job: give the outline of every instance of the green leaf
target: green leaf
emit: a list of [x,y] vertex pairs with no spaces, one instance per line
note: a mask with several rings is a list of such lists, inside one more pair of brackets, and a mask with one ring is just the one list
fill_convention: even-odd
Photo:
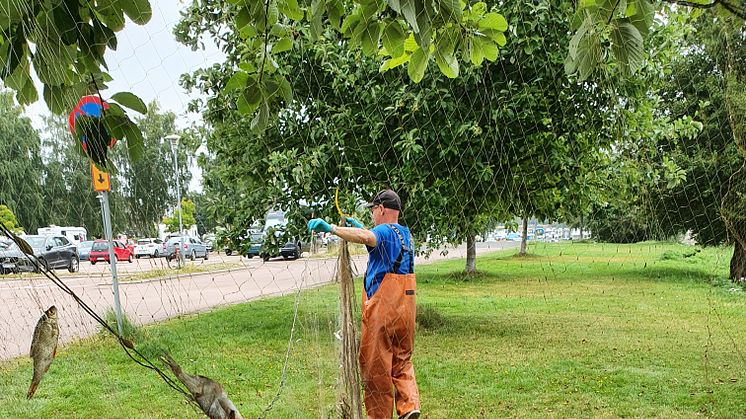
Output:
[[237,102],[237,106],[240,113],[247,115],[251,114],[259,105],[262,101],[263,93],[258,84],[252,79],[239,97]]
[[292,49],[293,47],[293,41],[289,38],[282,38],[276,43],[272,46],[272,53],[279,53],[288,51]]
[[360,7],[362,19],[367,22],[371,21],[378,11],[379,4],[377,0],[358,0]]
[[483,63],[484,59],[484,53],[481,42],[477,39],[470,39],[470,57],[471,61],[475,66],[479,66]]
[[436,52],[435,57],[436,63],[443,74],[450,78],[456,78],[459,73],[459,65],[457,60],[453,54],[452,50],[450,55],[449,55]]
[[392,20],[386,27],[383,34],[383,46],[391,57],[399,57],[404,54],[405,48],[404,44],[405,42],[405,33],[401,25],[398,20]]
[[432,41],[431,18],[435,15],[435,11],[432,8],[432,0],[415,0],[416,10],[417,15],[416,18],[419,31],[414,32],[415,39],[420,46],[426,49],[428,49]]
[[150,3],[148,0],[119,0],[117,3],[128,17],[135,23],[141,25],[148,23],[152,16],[152,11]]
[[261,131],[265,129],[268,124],[269,120],[269,108],[267,103],[262,103],[262,106],[260,106],[259,110],[254,117],[251,122],[250,128],[254,131]]
[[126,107],[142,114],[147,113],[147,108],[144,102],[140,98],[133,94],[129,92],[120,92],[112,95],[111,99]]
[[10,41],[11,43],[9,55],[7,62],[3,69],[2,78],[4,79],[13,74],[21,63],[22,62],[27,62],[25,55],[26,55],[26,39],[22,30],[18,30],[13,36]]
[[492,12],[487,14],[478,22],[478,26],[483,29],[491,29],[503,32],[508,29],[508,24],[506,20],[502,15],[497,13]]
[[297,0],[283,0],[278,3],[278,10],[289,18],[295,21],[300,21],[304,18],[304,14],[299,5]]
[[140,160],[144,152],[144,142],[141,130],[135,123],[131,122],[125,126],[125,136],[127,144],[128,154],[131,162],[135,163]]
[[223,91],[227,93],[236,90],[242,90],[247,84],[249,78],[248,74],[242,71],[238,71],[233,74],[224,87]]
[[382,23],[375,21],[371,21],[366,28],[362,34],[361,41],[361,45],[363,53],[367,55],[372,55],[378,51],[378,46],[381,35]]
[[43,92],[44,100],[52,113],[57,114],[65,114],[70,112],[80,97],[85,94],[85,85],[81,83],[75,86],[56,86],[44,85]]
[[459,66],[455,56],[456,42],[458,41],[459,33],[452,29],[445,29],[438,38],[435,48],[435,62],[442,73],[446,75],[446,77],[453,78],[457,77],[459,72]]
[[344,12],[344,9],[341,0],[327,0],[326,6],[328,17],[330,22],[335,29],[339,30]]
[[80,9],[77,0],[63,0],[56,4],[52,11],[53,20],[59,34],[60,38],[65,45],[72,45],[76,43],[78,39],[78,25],[83,23],[79,13]]
[[614,28],[611,33],[612,43],[611,48],[617,61],[624,72],[629,74],[633,72],[641,63],[644,58],[643,40],[642,36],[636,27],[624,19],[619,19],[615,21]]
[[630,6],[634,4],[635,11],[634,15],[631,15],[629,20],[631,24],[635,26],[642,36],[647,36],[652,25],[655,13],[655,7],[649,0],[634,0],[630,2]]
[[398,57],[393,57],[384,61],[379,69],[380,72],[384,72],[390,69],[392,69],[406,63],[410,60],[411,56],[410,54],[405,53]]
[[408,69],[408,74],[411,80],[416,83],[419,83],[422,79],[426,70],[429,58],[429,54],[425,52],[422,48],[417,48],[412,55],[409,62]]
[[438,0],[438,4],[441,10],[441,12],[444,18],[460,25],[462,18],[462,11],[461,4],[460,0]]
[[275,77],[279,87],[279,92],[283,100],[287,103],[292,102],[292,88],[290,84],[286,78],[279,74]]
[[[107,112],[106,112],[102,120],[104,124],[110,135],[118,140],[124,139],[127,134],[127,130],[130,124],[133,124],[126,115],[119,115]],[[77,123],[76,128],[77,130]]]
[[398,14],[401,14],[401,5],[400,0],[386,0],[388,5]]
[[486,59],[490,61],[496,61],[499,53],[499,48],[491,39],[481,36],[475,38],[480,44],[482,50]]
[[406,40],[404,42],[404,48],[406,52],[411,52],[415,51],[419,47],[416,41],[415,41],[413,33],[410,33]]
[[417,12],[416,1],[422,1],[420,0],[401,0],[401,13],[404,17],[406,21],[412,29],[414,33],[419,33],[420,31],[417,20]]
[[256,70],[254,66],[251,62],[240,62],[238,66],[240,69],[248,73],[254,73]]
[[251,24],[253,21],[251,14],[248,7],[243,7],[236,15],[235,20],[236,28],[240,30],[246,26]]
[[357,13],[352,13],[346,17],[343,21],[340,31],[343,34],[348,37],[352,36],[353,32],[357,27],[360,21],[360,15]]
[[580,81],[586,80],[593,72],[597,68],[602,56],[601,42],[598,35],[591,32],[587,32],[578,45],[576,61],[578,76]]
[[122,9],[115,0],[107,0],[97,2],[95,8],[102,22],[112,30],[112,31],[117,32],[124,28],[125,22],[124,14]]
[[20,105],[28,105],[33,103],[38,100],[38,93],[31,78],[29,77],[26,82],[21,89],[16,92],[16,98]]

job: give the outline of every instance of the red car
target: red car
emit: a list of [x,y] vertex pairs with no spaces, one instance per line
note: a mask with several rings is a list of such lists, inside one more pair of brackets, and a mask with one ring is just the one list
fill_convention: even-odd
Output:
[[[99,261],[99,260],[109,262],[109,258],[108,241],[104,240],[95,240],[92,246],[89,254],[89,258],[92,265]],[[133,253],[131,249],[126,246],[123,242],[116,240],[113,241],[114,249],[114,253],[117,261],[122,261],[126,260],[131,263],[133,262]]]

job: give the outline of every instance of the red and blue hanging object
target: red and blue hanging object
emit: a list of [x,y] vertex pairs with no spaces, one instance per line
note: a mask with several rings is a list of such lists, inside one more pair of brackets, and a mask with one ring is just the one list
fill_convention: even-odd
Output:
[[116,138],[110,135],[101,118],[103,111],[109,108],[109,105],[97,96],[90,95],[82,97],[74,109],[70,112],[68,121],[71,133],[75,136],[76,126],[82,124],[78,130],[81,143],[84,151],[89,156],[96,166],[102,169],[106,169],[108,151],[116,142]]

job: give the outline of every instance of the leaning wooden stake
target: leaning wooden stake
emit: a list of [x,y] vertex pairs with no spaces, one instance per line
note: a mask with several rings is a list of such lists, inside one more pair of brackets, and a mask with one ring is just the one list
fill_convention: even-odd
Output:
[[340,376],[339,381],[340,389],[337,406],[339,417],[357,419],[362,418],[363,405],[361,397],[360,376],[358,360],[359,346],[353,313],[355,297],[349,251],[347,242],[341,239],[337,273],[340,286],[340,321],[342,341],[341,354]]

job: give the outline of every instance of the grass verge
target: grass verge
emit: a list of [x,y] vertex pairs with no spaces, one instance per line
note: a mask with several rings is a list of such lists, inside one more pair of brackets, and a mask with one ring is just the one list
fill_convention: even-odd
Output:
[[[462,276],[463,259],[418,267],[418,305],[420,313],[414,360],[425,418],[498,417],[690,417],[694,416],[733,417],[746,416],[746,295],[726,281],[730,249],[705,249],[692,254],[691,247],[660,243],[630,245],[586,244],[538,244],[530,247],[531,258],[514,257],[514,250],[478,258],[476,276]],[[136,346],[150,357],[168,349],[186,370],[220,380],[245,417],[311,418],[332,416],[337,370],[337,289],[332,285],[291,296],[259,300],[138,329]],[[24,400],[31,374],[30,361],[24,357],[0,365],[0,417],[200,417],[153,373],[130,362],[112,338],[99,336],[62,348],[33,400]],[[279,392],[279,397],[270,413],[262,411]],[[292,344],[283,380],[283,370],[289,340]],[[293,330],[295,308],[298,316]]]

